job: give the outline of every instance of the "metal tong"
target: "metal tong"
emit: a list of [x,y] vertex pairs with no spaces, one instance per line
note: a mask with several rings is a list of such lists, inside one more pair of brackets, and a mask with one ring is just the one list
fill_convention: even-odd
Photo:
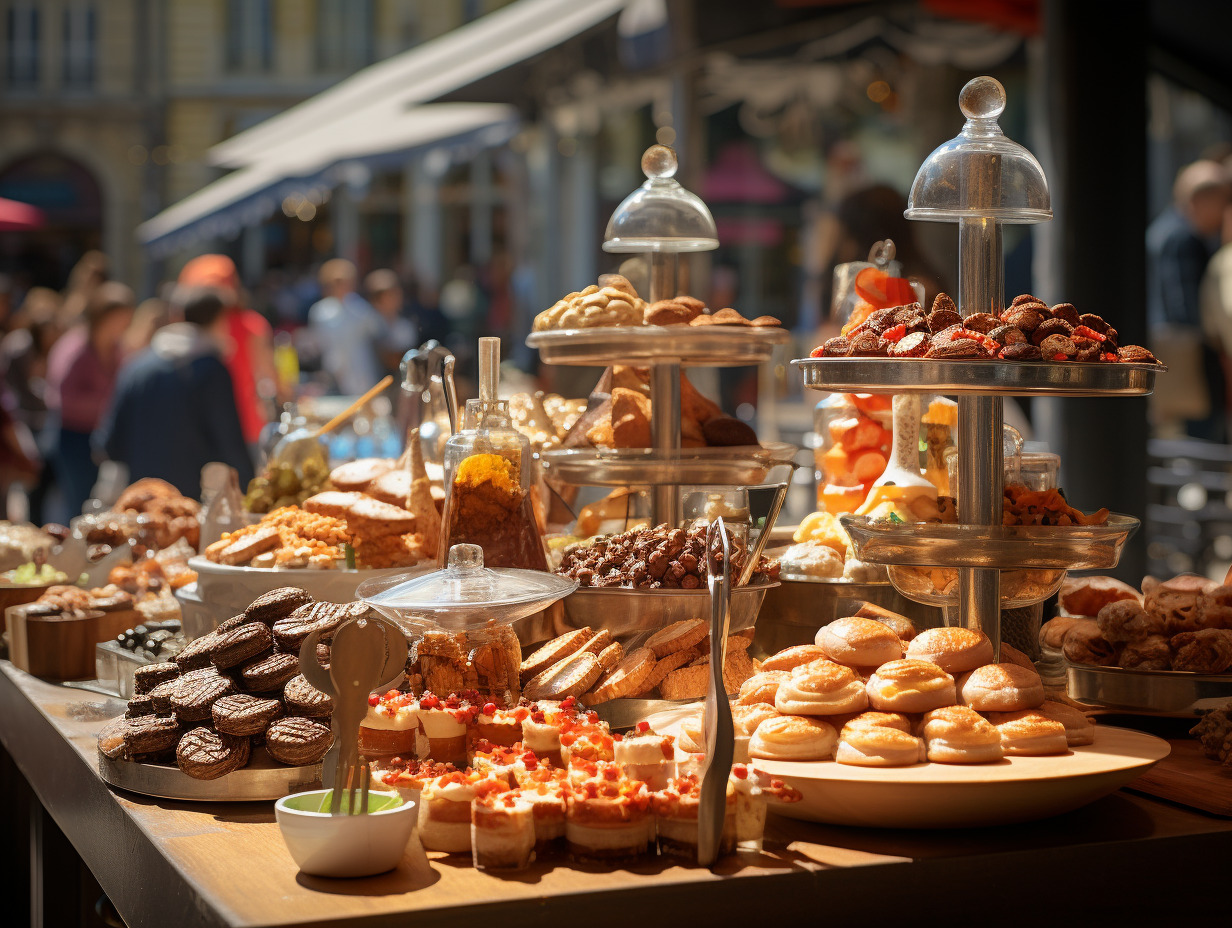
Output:
[[[367,759],[358,753],[358,730],[367,713],[369,695],[394,685],[404,672],[408,654],[407,640],[402,631],[390,621],[372,612],[365,616],[343,623],[334,634],[328,671],[317,662],[316,647],[321,631],[312,632],[302,644],[299,655],[300,669],[309,683],[332,697],[334,704],[332,722],[333,742],[322,765],[322,784],[331,791],[330,814],[362,814],[367,812],[370,771]],[[348,799],[343,809],[342,798],[344,791]]]
[[[459,430],[458,400],[454,378],[455,356],[434,339],[404,353],[400,366],[402,378],[401,390],[404,410],[399,414],[404,432],[412,428],[421,428],[425,442],[425,457],[439,464],[444,441],[448,436],[435,435],[436,429],[426,426],[437,417],[437,395],[442,399],[451,435]],[[433,369],[439,358],[440,374],[435,373]]]
[[[724,521],[720,516],[711,523],[707,532],[708,584],[710,595],[710,678],[704,706],[704,730],[706,750],[701,769],[701,791],[698,814],[698,863],[710,867],[717,861],[723,832],[728,782],[734,755],[733,721],[723,676],[729,627],[732,581],[730,564],[732,547]],[[722,556],[721,570],[716,561],[716,548],[721,548]]]

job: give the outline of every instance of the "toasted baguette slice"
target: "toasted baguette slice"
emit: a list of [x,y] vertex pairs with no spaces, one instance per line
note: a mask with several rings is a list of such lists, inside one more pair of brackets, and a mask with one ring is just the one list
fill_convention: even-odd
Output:
[[338,491],[362,491],[375,480],[394,467],[394,460],[382,458],[363,458],[340,465],[330,473],[330,482]]
[[565,634],[546,643],[522,661],[520,667],[520,676],[524,683],[563,659],[584,648],[595,634],[588,626]]

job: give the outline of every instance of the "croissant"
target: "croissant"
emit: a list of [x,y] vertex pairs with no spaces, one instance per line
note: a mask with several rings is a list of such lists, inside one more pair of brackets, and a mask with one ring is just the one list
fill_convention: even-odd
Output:
[[1160,671],[1170,669],[1173,655],[1168,639],[1161,635],[1152,635],[1127,644],[1120,654],[1117,663],[1122,668],[1149,671]]
[[1194,632],[1187,632],[1176,635],[1171,640],[1171,645],[1176,651],[1172,664],[1172,670],[1211,674],[1223,673],[1232,668],[1232,631],[1224,629],[1204,629]]

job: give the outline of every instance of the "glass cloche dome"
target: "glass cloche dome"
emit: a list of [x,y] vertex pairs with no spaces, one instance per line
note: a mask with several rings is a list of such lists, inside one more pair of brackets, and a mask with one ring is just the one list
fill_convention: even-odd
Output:
[[985,76],[973,79],[965,85],[959,96],[959,106],[967,121],[959,135],[935,149],[922,164],[912,185],[905,214],[908,219],[955,222],[971,218],[988,218],[1007,223],[1034,223],[1052,219],[1048,185],[1040,164],[1026,148],[1006,137],[999,126],[998,119],[1006,104],[1005,88],[995,78]]
[[715,250],[719,244],[714,220],[704,201],[686,189],[674,178],[678,165],[675,151],[667,146],[656,144],[647,149],[641,160],[641,166],[647,178],[644,184],[623,200],[610,218],[605,233],[604,250],[610,252],[662,252],[677,253]]

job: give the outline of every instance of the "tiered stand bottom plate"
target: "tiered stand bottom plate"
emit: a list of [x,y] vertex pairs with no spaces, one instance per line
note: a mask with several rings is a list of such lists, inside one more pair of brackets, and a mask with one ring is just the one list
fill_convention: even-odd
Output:
[[[1128,729],[1098,725],[1094,744],[1073,748],[1068,754],[1046,757],[1010,757],[993,764],[963,765],[926,763],[897,768],[861,768],[831,761],[809,762],[751,761],[755,770],[781,779],[804,794],[800,803],[772,803],[770,809],[780,815],[821,823],[859,827],[933,829],[1001,825],[1037,820],[1075,810],[1124,787],[1169,754],[1170,746],[1161,738]],[[662,713],[650,719],[653,729],[677,735],[681,719],[699,706]]]

